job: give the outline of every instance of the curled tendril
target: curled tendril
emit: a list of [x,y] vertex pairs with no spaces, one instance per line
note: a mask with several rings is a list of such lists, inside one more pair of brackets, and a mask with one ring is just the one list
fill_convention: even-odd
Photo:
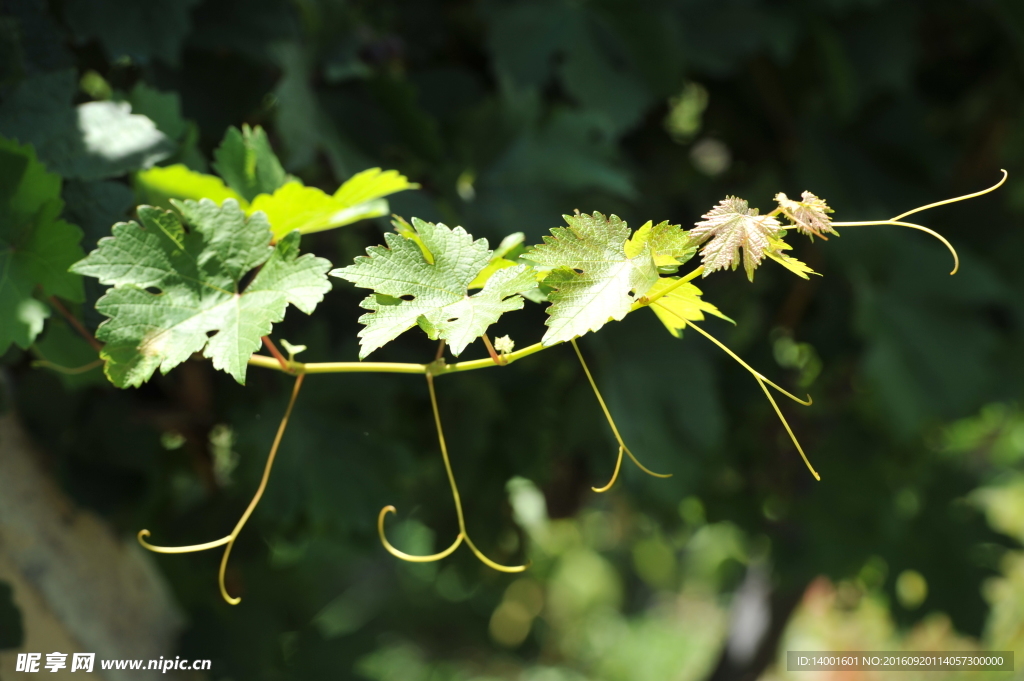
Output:
[[954,260],[954,266],[950,274],[954,275],[959,269],[959,257],[954,247],[942,236],[930,228],[920,225],[903,221],[903,218],[925,210],[981,196],[996,190],[1004,184],[1008,176],[1007,170],[1002,169],[1003,177],[994,185],[986,189],[969,194],[925,205],[900,214],[888,220],[876,221],[837,222],[831,223],[833,227],[849,227],[879,225],[889,225],[906,227],[924,232],[929,234],[941,242],[950,252]]
[[618,459],[612,476],[609,482],[602,487],[592,487],[593,491],[600,493],[608,491],[615,483],[620,471],[623,453],[629,456],[636,466],[649,475],[660,478],[668,478],[673,474],[658,474],[645,467],[629,449],[625,444],[622,438],[591,373],[575,340],[571,339],[571,343],[604,414],[619,445]]
[[148,529],[139,530],[138,541],[146,549],[157,553],[174,554],[198,552],[226,545],[219,568],[218,581],[220,592],[225,601],[233,605],[239,604],[241,598],[229,596],[225,583],[225,573],[233,544],[260,500],[266,488],[278,450],[304,379],[304,374],[300,374],[295,381],[289,403],[279,426],[266,463],[260,485],[245,511],[230,534],[214,541],[194,545],[175,547],[158,546],[148,543],[145,538],[151,535]]
[[446,549],[438,553],[422,556],[408,554],[397,549],[386,538],[384,521],[387,514],[395,512],[395,508],[389,505],[382,509],[378,517],[378,530],[383,547],[395,557],[408,562],[433,562],[443,559],[455,551],[464,541],[477,558],[486,565],[498,571],[509,573],[517,573],[525,570],[529,565],[507,566],[497,563],[489,558],[473,543],[467,531],[460,497],[450,461],[444,436],[432,374],[427,372],[426,376],[439,443],[455,506],[460,530],[452,544]]

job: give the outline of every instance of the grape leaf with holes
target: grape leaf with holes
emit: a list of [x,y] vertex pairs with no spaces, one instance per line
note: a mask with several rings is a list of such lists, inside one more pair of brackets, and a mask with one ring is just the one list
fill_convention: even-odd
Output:
[[580,214],[563,216],[569,226],[552,228],[552,236],[544,236],[545,243],[534,247],[525,257],[530,261],[553,270],[544,278],[544,284],[552,289],[546,323],[549,328],[542,340],[545,345],[567,341],[591,331],[597,331],[611,319],[620,320],[629,312],[636,298],[645,295],[659,279],[653,244],[665,249],[664,257],[673,257],[672,253],[683,255],[679,247],[683,232],[680,228],[660,225],[656,235],[649,229],[629,239],[630,232],[626,223],[614,215],[608,217],[596,212],[592,215]]
[[460,227],[452,229],[443,224],[428,223],[414,218],[411,225],[434,261],[429,262],[417,241],[396,233],[384,234],[387,247],[374,246],[367,249],[368,255],[357,257],[353,265],[332,271],[331,275],[348,280],[359,287],[374,290],[360,305],[370,311],[358,320],[366,326],[360,331],[361,359],[417,324],[433,339],[444,339],[457,357],[467,345],[480,336],[505,312],[523,308],[523,298],[517,294],[536,286],[535,274],[528,267],[521,265],[500,270],[491,276],[482,290],[470,297],[467,287],[489,263],[491,252],[485,239],[475,240]]
[[[187,227],[176,213],[148,206],[139,207],[139,221],[115,224],[112,237],[103,238],[96,249],[71,269],[114,286],[97,302],[96,309],[109,318],[98,329],[97,338],[106,344],[102,352],[108,377],[119,387],[137,386],[147,381],[158,368],[165,373],[199,351],[244,385],[248,358],[260,345],[262,336],[270,333],[273,324],[282,320],[289,302],[309,315],[331,287],[325,275],[331,264],[309,254],[299,256],[299,235],[293,232],[272,247],[269,223],[262,214],[247,217],[232,198],[219,205],[207,199],[175,203]],[[261,268],[247,285],[242,285],[255,268]]]
[[41,331],[45,320],[49,315],[49,308],[33,296],[36,287],[40,287],[43,296],[56,295],[72,301],[80,301],[84,298],[81,278],[68,272],[68,267],[84,255],[79,245],[83,235],[79,228],[59,218],[65,203],[61,200],[61,177],[48,172],[38,160],[32,147],[0,138],[0,355],[13,343],[23,348],[29,347]]

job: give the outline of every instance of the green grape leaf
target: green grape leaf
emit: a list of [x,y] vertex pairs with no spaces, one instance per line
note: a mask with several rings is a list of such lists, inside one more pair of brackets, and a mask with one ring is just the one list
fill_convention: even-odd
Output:
[[775,198],[783,215],[787,217],[801,234],[824,238],[825,233],[838,235],[831,223],[831,219],[827,214],[834,212],[824,200],[807,191],[803,191],[800,202],[791,200],[783,193],[778,193]]
[[499,270],[516,266],[517,262],[506,257],[514,251],[518,252],[522,251],[521,245],[525,239],[524,233],[518,232],[505,237],[492,253],[487,265],[468,286],[469,289],[479,289],[484,287],[491,276]]
[[689,234],[696,244],[707,242],[701,251],[705,277],[717,270],[729,268],[736,269],[739,264],[739,250],[743,248],[743,262],[748,278],[752,281],[754,271],[761,263],[767,250],[771,249],[771,239],[779,235],[782,226],[774,217],[759,215],[757,209],[750,209],[745,200],[730,195],[704,215],[702,222],[697,222]]
[[45,319],[49,316],[49,308],[33,296],[38,286],[43,296],[57,295],[76,302],[84,298],[81,278],[68,272],[68,268],[83,255],[80,244],[83,234],[79,228],[58,218],[64,206],[61,196],[61,178],[53,173],[49,173],[37,159],[32,147],[0,138],[0,355],[13,343],[27,349],[42,330]]
[[134,186],[142,202],[151,205],[167,208],[171,206],[170,199],[191,200],[209,199],[220,205],[227,199],[235,199],[242,207],[248,207],[248,203],[236,192],[230,188],[218,177],[194,171],[182,163],[163,167],[157,167],[137,173],[134,179]]
[[771,248],[765,252],[766,256],[778,263],[801,278],[809,279],[809,274],[818,274],[811,268],[801,261],[786,254],[784,251],[793,249],[792,247],[780,238],[773,238],[771,241]]
[[156,57],[171,65],[177,65],[183,40],[190,31],[190,11],[200,0],[148,0],[142,3],[135,0],[69,0],[63,7],[66,18],[79,41],[98,39],[104,48],[108,59],[112,62],[126,56],[135,61],[146,63],[150,57]]
[[[687,321],[700,321],[704,319],[704,312],[734,323],[734,321],[719,311],[717,307],[701,299],[702,291],[691,283],[687,282],[677,286],[650,303],[650,307],[673,336],[680,338]],[[646,295],[652,298],[674,285],[678,278],[668,277],[659,279]]]
[[551,228],[552,236],[544,236],[545,243],[534,247],[524,258],[539,265],[553,269],[543,280],[544,285],[552,289],[548,296],[551,303],[546,324],[549,328],[541,341],[546,345],[567,341],[590,331],[597,331],[610,320],[621,320],[630,310],[636,298],[645,295],[659,278],[652,250],[651,231],[646,232],[639,240],[628,240],[630,231],[626,223],[614,215],[607,217],[596,211],[593,215],[581,214],[563,216],[569,226]]
[[149,167],[173,153],[175,144],[147,117],[131,113],[131,106],[126,102],[100,101],[70,106],[76,90],[74,71],[60,71],[27,78],[13,90],[0,107],[0,134],[34,145],[39,158],[51,170],[71,179],[95,180],[118,176],[135,169]]
[[177,140],[183,137],[188,130],[188,122],[182,117],[180,97],[178,93],[172,91],[166,92],[153,88],[143,82],[138,82],[133,88],[127,98],[131,105],[133,112],[143,115],[151,119],[159,130],[173,139]]
[[75,180],[70,180],[64,183],[62,197],[66,204],[62,215],[65,219],[81,228],[85,235],[83,247],[90,250],[101,237],[109,235],[112,224],[127,219],[130,210],[134,209],[136,203],[134,194],[128,186],[113,180],[86,182]]
[[650,244],[650,249],[656,266],[661,270],[677,270],[679,266],[691,259],[696,252],[697,246],[686,231],[681,229],[679,225],[670,225],[666,220],[654,226],[652,221],[648,221],[634,233],[631,239],[627,242],[625,252],[628,257],[636,257],[641,251],[644,244]]
[[[246,216],[233,199],[220,206],[207,199],[174,203],[188,226],[187,230],[176,213],[142,205],[138,210],[140,222],[119,223],[88,257],[75,264],[72,270],[114,286],[97,303],[96,310],[110,318],[98,327],[97,338],[107,344],[101,353],[108,378],[119,387],[141,386],[159,368],[163,374],[201,350],[216,366],[244,384],[248,358],[261,345],[261,337],[271,332],[272,324],[282,320],[289,302],[309,315],[331,287],[325,275],[331,264],[309,254],[299,257],[299,235],[293,232],[272,247],[270,227],[264,215]],[[255,268],[259,271],[244,288],[243,283]]]
[[213,167],[231,189],[251,203],[258,194],[271,194],[288,182],[289,178],[270,146],[266,133],[260,126],[252,128],[244,124],[241,129],[230,127],[220,145],[214,152],[215,161]]
[[451,228],[413,218],[412,227],[434,260],[429,262],[417,241],[395,233],[384,234],[387,247],[373,246],[367,249],[368,256],[358,256],[353,265],[332,271],[331,275],[347,280],[359,287],[374,290],[360,305],[370,311],[358,319],[365,327],[360,331],[361,359],[417,324],[433,339],[444,339],[457,357],[467,345],[480,336],[505,312],[523,308],[523,298],[516,294],[536,286],[535,274],[525,264],[505,269],[494,274],[479,293],[469,296],[467,287],[488,264],[491,252],[485,239],[475,240],[460,227]]

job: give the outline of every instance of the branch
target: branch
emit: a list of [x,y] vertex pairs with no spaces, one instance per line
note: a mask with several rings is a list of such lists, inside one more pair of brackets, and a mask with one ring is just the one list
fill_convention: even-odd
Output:
[[252,355],[248,361],[249,365],[298,375],[305,374],[348,373],[377,373],[426,374],[434,376],[507,365],[517,360],[556,345],[547,346],[537,343],[517,351],[504,355],[502,364],[498,365],[490,358],[448,364],[441,360],[425,364],[377,362],[341,362],[307,363],[286,360],[284,364],[272,357],[256,354]]
[[54,296],[50,296],[49,301],[77,332],[99,353],[104,347],[83,324],[67,310],[65,306]]

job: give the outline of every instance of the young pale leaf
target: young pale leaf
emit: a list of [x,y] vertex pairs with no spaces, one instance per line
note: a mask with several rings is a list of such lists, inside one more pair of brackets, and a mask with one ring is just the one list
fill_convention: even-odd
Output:
[[[114,286],[97,302],[96,309],[109,318],[98,329],[97,338],[106,344],[102,352],[108,377],[119,387],[137,386],[149,379],[158,367],[164,374],[201,349],[214,365],[244,384],[247,361],[276,323],[282,320],[289,303],[310,314],[331,286],[325,275],[330,263],[309,254],[299,257],[299,234],[291,233],[272,247],[270,228],[263,214],[247,217],[232,198],[220,206],[207,199],[175,203],[188,226],[187,230],[175,213],[148,206],[139,207],[140,222],[119,223],[88,257],[75,264],[72,270]],[[256,267],[260,270],[244,289],[242,283]]]
[[[635,242],[628,242],[629,229],[626,223],[614,215],[607,217],[596,211],[593,215],[581,214],[563,216],[569,226],[552,228],[552,236],[544,236],[545,243],[534,247],[525,257],[539,265],[553,269],[544,279],[544,284],[552,289],[548,296],[551,303],[546,324],[549,328],[542,340],[545,345],[567,341],[591,331],[597,331],[610,320],[620,320],[629,312],[636,297],[645,295],[659,277],[652,249],[651,231]],[[673,241],[665,235],[664,242]]]
[[469,285],[468,289],[482,289],[491,276],[497,271],[518,265],[515,261],[504,257],[512,251],[521,252],[521,245],[525,239],[525,235],[521,231],[505,237],[491,255],[488,264]]
[[[702,291],[690,282],[679,285],[652,302],[650,307],[672,335],[680,339],[687,321],[700,321],[704,319],[704,313],[708,313],[734,323],[733,320],[723,314],[713,305],[701,299]],[[677,282],[678,278],[660,278],[646,295],[653,298]]]
[[759,215],[757,209],[750,209],[746,201],[729,195],[704,216],[688,233],[696,245],[708,241],[701,251],[705,277],[715,271],[730,267],[734,269],[739,266],[739,250],[743,248],[743,262],[748,278],[752,280],[754,271],[759,266],[771,244],[771,239],[779,234],[782,225],[773,217]]
[[191,200],[209,199],[219,204],[230,198],[235,200],[245,208],[249,204],[236,192],[225,185],[224,181],[215,176],[193,171],[183,164],[176,164],[164,167],[156,167],[136,174],[134,183],[136,190],[145,203],[170,209],[170,199]]
[[785,251],[793,248],[780,238],[776,238],[771,240],[771,248],[765,252],[766,256],[778,263],[801,278],[809,279],[809,274],[818,274],[811,268],[801,261],[786,254]]
[[221,144],[214,152],[215,161],[212,165],[217,172],[234,191],[250,202],[259,194],[271,194],[284,185],[289,179],[270,145],[266,134],[260,126],[253,128],[243,124],[241,131],[234,127],[229,128]]
[[644,244],[649,244],[655,264],[659,269],[665,268],[678,269],[678,266],[691,259],[696,252],[697,244],[686,231],[682,230],[679,225],[670,225],[666,220],[656,225],[649,221],[636,231],[626,244],[625,252],[628,257],[636,257],[642,250]]
[[376,200],[354,206],[348,206],[317,188],[304,186],[297,182],[289,182],[270,195],[264,194],[258,195],[247,210],[250,214],[260,211],[266,213],[276,239],[296,229],[303,234],[327,230],[365,219],[386,215],[389,209],[387,201]]
[[354,175],[341,185],[334,195],[335,199],[347,207],[351,207],[366,203],[398,192],[410,189],[418,189],[420,185],[409,181],[406,177],[394,170],[383,171],[379,168],[370,168]]
[[0,355],[13,343],[25,349],[37,338],[50,309],[32,295],[38,285],[43,296],[56,295],[72,301],[80,301],[84,298],[81,278],[68,272],[68,267],[84,255],[79,245],[83,235],[79,228],[58,218],[63,208],[60,176],[48,172],[38,160],[32,147],[0,138]]
[[442,224],[426,223],[414,217],[412,225],[423,246],[432,256],[433,262],[428,261],[421,246],[413,239],[394,233],[385,234],[386,247],[374,246],[367,249],[368,256],[358,256],[353,265],[332,271],[331,275],[348,280],[359,287],[374,290],[360,305],[370,311],[358,320],[366,327],[360,331],[361,359],[418,323],[432,339],[444,339],[457,357],[467,345],[480,336],[505,312],[523,308],[523,298],[517,294],[536,286],[535,276],[530,269],[522,265],[500,270],[491,277],[481,291],[470,297],[467,287],[488,264],[491,253],[485,239],[475,240],[460,227],[452,229]]
[[831,219],[827,214],[834,212],[824,200],[807,191],[803,191],[800,202],[791,200],[783,193],[778,193],[775,198],[783,215],[787,217],[800,233],[807,235],[825,238],[824,234],[837,234],[831,223]]

